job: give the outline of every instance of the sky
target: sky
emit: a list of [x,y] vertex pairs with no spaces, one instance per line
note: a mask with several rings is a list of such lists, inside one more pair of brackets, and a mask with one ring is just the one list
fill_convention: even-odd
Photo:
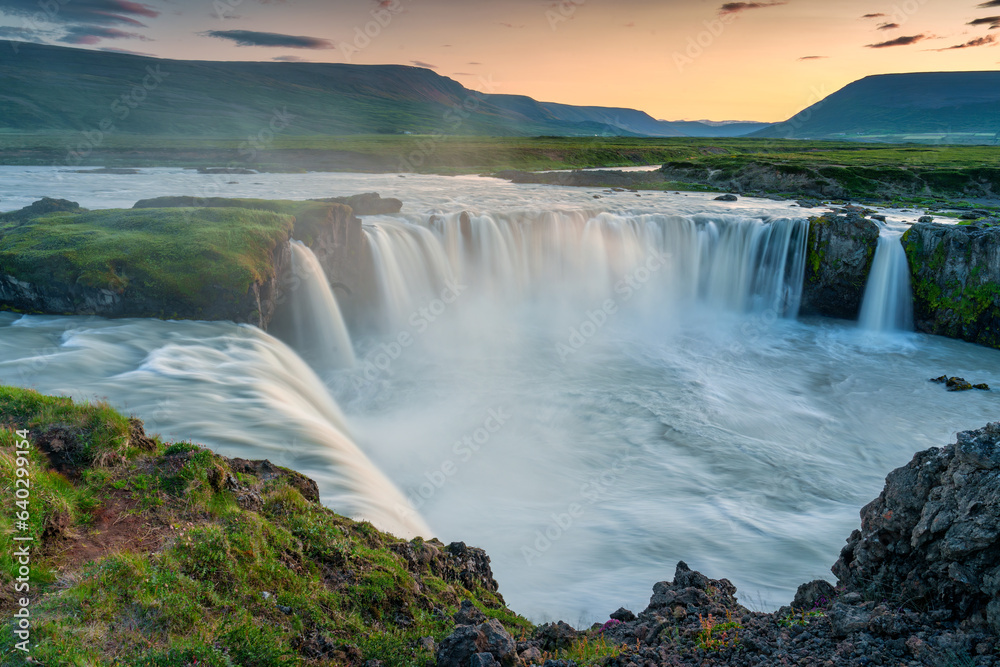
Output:
[[1000,0],[803,0],[731,2],[716,0],[193,0],[0,0],[0,38],[185,59],[336,62],[424,66],[480,92],[524,94],[545,102],[637,108],[665,120],[697,119],[781,121],[863,76],[893,72],[1000,70]]

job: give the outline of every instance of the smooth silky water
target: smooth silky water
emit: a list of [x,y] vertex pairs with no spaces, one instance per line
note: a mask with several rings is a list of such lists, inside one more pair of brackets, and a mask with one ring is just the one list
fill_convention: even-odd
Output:
[[[745,603],[764,609],[788,603],[797,584],[828,574],[863,505],[877,495],[885,475],[923,448],[950,443],[956,431],[997,419],[992,393],[951,394],[926,380],[947,373],[1000,386],[1000,352],[942,338],[883,330],[877,337],[852,322],[797,318],[806,212],[784,203],[753,200],[721,205],[704,194],[620,194],[595,201],[591,189],[516,186],[488,178],[333,174],[224,176],[235,185],[173,168],[126,176],[60,173],[40,168],[0,168],[0,207],[14,209],[45,195],[68,198],[93,208],[131,205],[138,198],[169,194],[308,198],[375,190],[405,200],[404,216],[366,218],[365,228],[377,266],[378,300],[368,327],[352,332],[354,363],[317,322],[337,322],[327,311],[280,340],[250,327],[216,323],[0,315],[0,381],[83,398],[104,397],[169,438],[193,438],[226,454],[269,459],[316,477],[327,505],[404,535],[431,535],[485,547],[509,605],[536,620],[561,618],[575,624],[602,620],[621,604],[640,611],[654,582],[671,578],[676,560],[736,584]],[[330,309],[321,285],[292,294],[296,307]],[[324,357],[319,337],[335,350]],[[311,369],[288,346],[303,350]]]

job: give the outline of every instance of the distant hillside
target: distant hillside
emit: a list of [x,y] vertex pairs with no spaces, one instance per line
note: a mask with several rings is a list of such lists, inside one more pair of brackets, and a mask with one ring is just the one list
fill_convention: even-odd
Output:
[[[270,126],[276,108],[290,113],[286,135],[398,134],[440,132],[453,135],[536,136],[581,136],[606,135],[671,137],[690,136],[739,136],[757,127],[664,122],[633,109],[575,106],[540,102],[526,96],[481,94],[428,69],[408,66],[265,62],[180,61],[18,42],[17,53],[0,61],[0,132],[39,133],[95,130],[109,121],[120,134],[232,137],[256,136]],[[0,41],[0,51],[13,54],[10,43]]]
[[849,139],[875,141],[997,144],[1000,131],[1000,72],[939,72],[870,76],[849,85],[783,123],[773,125],[750,135],[756,137],[803,139]]

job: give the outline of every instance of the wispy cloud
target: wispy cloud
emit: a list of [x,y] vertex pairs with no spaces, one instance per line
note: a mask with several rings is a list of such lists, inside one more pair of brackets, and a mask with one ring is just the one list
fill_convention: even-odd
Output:
[[772,2],[729,2],[722,5],[719,10],[719,14],[733,14],[743,12],[748,10],[765,8],[789,4],[784,1],[774,1]]
[[879,30],[889,30],[896,29],[900,27],[900,25],[896,23],[882,23],[876,28]]
[[513,24],[506,22],[501,22],[498,24],[506,28],[515,29],[522,29],[527,26],[524,24]]
[[411,63],[416,66],[419,67],[431,69],[436,69],[438,66],[431,64],[418,60],[411,60]]
[[983,46],[995,45],[997,43],[995,35],[988,35],[983,37],[973,39],[965,43],[939,49],[935,49],[938,51],[945,51]]
[[[46,16],[56,22],[66,24],[111,25],[124,24],[142,26],[141,19],[158,17],[161,12],[147,5],[129,0],[74,0],[70,2],[51,3],[57,5],[58,9],[52,13],[47,12]],[[0,12],[9,15],[33,16],[39,13],[39,8],[44,5],[36,0],[4,0],[0,8]]]
[[148,41],[144,35],[138,33],[125,31],[117,28],[109,27],[79,25],[69,27],[66,33],[59,41],[70,44],[87,45],[94,45],[105,39],[138,39],[144,41]]
[[876,49],[911,45],[928,38],[928,35],[923,34],[912,36],[904,36],[888,41],[866,45],[867,48],[872,48]]
[[1000,16],[992,16],[990,17],[986,17],[973,20],[967,24],[972,26],[989,25],[991,29],[995,29],[1000,28]]
[[1000,0],[990,0],[987,2],[985,2],[978,5],[979,8],[985,8],[1000,7]]
[[232,41],[239,47],[248,47],[252,46],[309,49],[335,49],[335,44],[329,40],[315,37],[289,35],[277,33],[244,30],[212,30],[198,33],[199,35]]
[[812,60],[827,59],[829,56],[815,55],[811,55],[809,56],[804,56],[797,59],[800,61],[807,61]]
[[887,17],[887,15],[883,13],[870,13],[862,16],[861,19],[870,19]]

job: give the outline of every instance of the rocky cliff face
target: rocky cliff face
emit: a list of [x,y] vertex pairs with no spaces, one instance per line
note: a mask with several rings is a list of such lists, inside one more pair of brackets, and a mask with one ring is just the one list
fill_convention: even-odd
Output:
[[861,511],[862,529],[854,531],[833,570],[844,587],[876,595],[887,594],[909,606],[934,611],[941,620],[955,619],[970,627],[988,626],[1000,635],[1000,421],[978,430],[959,433],[955,444],[918,453],[908,465],[891,472],[881,495]]
[[1000,228],[920,223],[908,230],[903,239],[910,266],[914,298],[915,322],[919,331],[957,338],[993,347],[1000,347]]
[[543,625],[516,643],[467,606],[455,615],[457,630],[441,642],[437,655],[438,667],[522,665],[553,667],[571,667],[576,662],[546,658],[567,657],[575,646],[617,646],[602,663],[605,667],[758,667],[764,665],[801,665],[863,667],[878,665],[996,667],[1000,662],[1000,429],[1000,422],[959,434],[955,444],[917,454],[911,463],[890,473],[882,494],[861,511],[861,529],[854,531],[833,570],[840,584],[817,580],[800,586],[791,604],[772,613],[753,612],[738,603],[735,586],[727,579],[711,579],[679,562],[672,580],[654,584],[648,607],[638,613],[622,608],[611,613],[608,621],[579,632],[563,622]]
[[848,319],[856,319],[859,314],[866,284],[873,262],[879,234],[878,225],[856,212],[852,211],[842,215],[830,214],[811,220],[807,248],[808,253],[801,315],[818,315]]

